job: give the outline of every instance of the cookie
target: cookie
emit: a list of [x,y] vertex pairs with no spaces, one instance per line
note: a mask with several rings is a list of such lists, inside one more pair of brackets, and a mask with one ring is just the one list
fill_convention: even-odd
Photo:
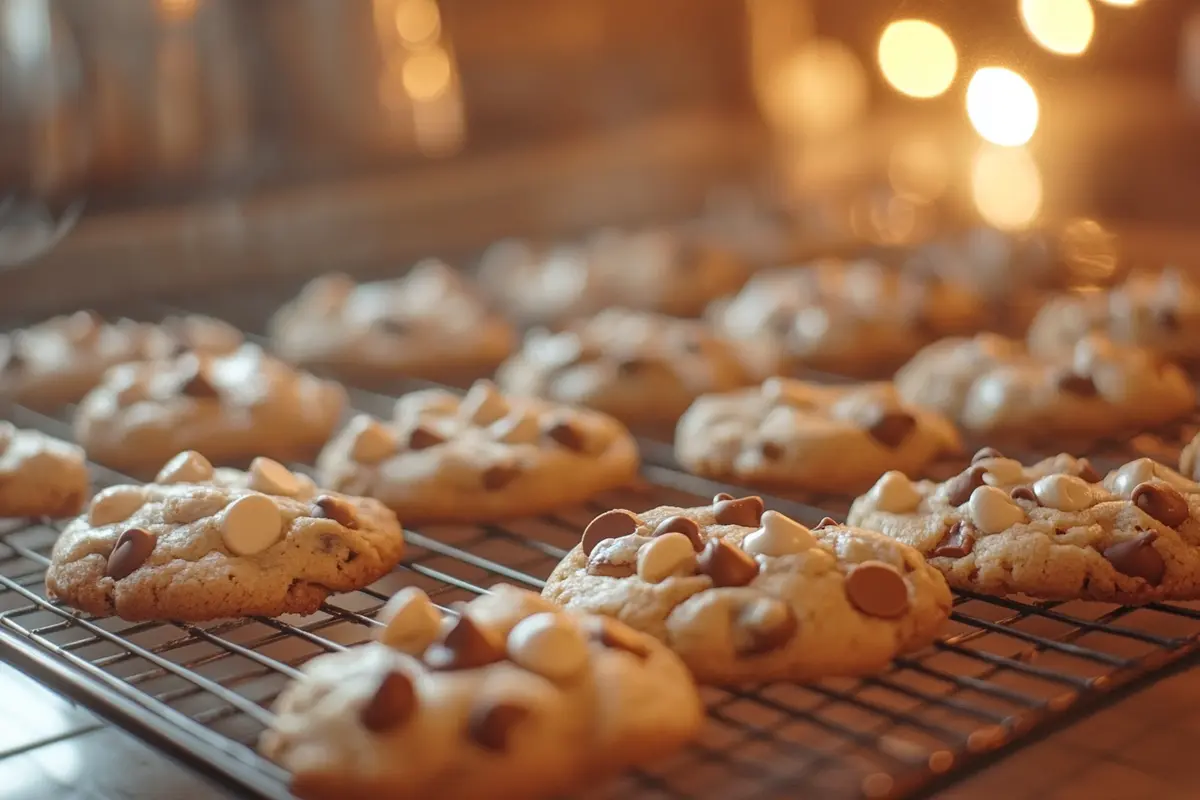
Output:
[[18,429],[9,422],[0,421],[0,517],[45,516],[55,518],[72,516],[79,513],[88,495],[89,477],[83,449],[49,436],[39,431]]
[[685,508],[665,506],[640,513],[619,509],[603,513],[589,524],[579,544],[564,558],[549,578],[542,596],[574,611],[607,615],[663,641],[682,658],[700,682],[719,683],[814,680],[822,677],[866,674],[885,668],[897,655],[930,644],[950,613],[951,595],[942,577],[914,550],[890,538],[826,520],[811,530],[779,513],[765,510],[759,497],[734,498],[722,493],[708,506]]
[[409,522],[484,521],[537,514],[580,503],[600,492],[627,484],[636,478],[639,462],[635,441],[618,421],[599,413],[501,393],[490,381],[479,381],[462,397],[443,390],[419,390],[398,399],[391,421],[359,415],[329,443],[316,461],[319,483],[341,491],[378,498]]
[[1192,277],[1170,267],[1158,274],[1134,273],[1122,284],[1107,291],[1057,297],[1045,305],[1031,324],[1028,336],[1030,348],[1039,354],[1050,356],[1070,351],[1074,343],[1090,333],[1100,333],[1119,343],[1149,348],[1171,360],[1191,364],[1200,361],[1200,287]]
[[939,457],[962,449],[958,434],[951,422],[936,413],[902,403],[891,383],[830,386],[772,377],[758,387],[700,397],[680,420],[675,435],[675,459],[689,471],[715,479],[844,494],[866,489],[881,473],[894,469],[917,473]]
[[652,228],[631,232],[604,230],[582,243],[545,247],[515,239],[499,242],[486,251],[478,268],[481,285],[511,315],[528,324],[556,325],[615,306],[688,317],[699,315],[710,300],[737,291],[749,275],[748,265],[731,251],[700,236],[682,230]]
[[233,354],[211,358],[189,353],[167,360],[119,365],[107,372],[103,380],[78,406],[74,419],[75,437],[92,458],[116,469],[140,475],[153,469],[181,450],[196,449],[217,463],[239,461],[260,454],[283,461],[310,459],[334,431],[346,401],[345,392],[340,386],[298,371],[247,343]]
[[621,309],[611,309],[572,324],[558,334],[537,328],[528,334],[521,350],[497,370],[497,382],[505,391],[598,409],[634,426],[673,425],[690,404],[701,394],[726,391],[758,380],[767,373],[765,362],[752,351],[716,336],[701,322]]
[[292,773],[292,792],[305,800],[356,798],[487,800],[531,800],[578,792],[602,777],[667,757],[699,733],[704,712],[694,683],[679,660],[656,640],[610,619],[566,612],[529,592],[501,584],[460,609],[461,617],[442,620],[426,594],[411,587],[395,595],[381,613],[387,623],[377,642],[313,659],[275,703],[276,720],[260,741],[260,750]]
[[78,401],[99,383],[108,367],[127,362],[161,358],[186,350],[215,354],[232,352],[241,344],[242,336],[235,328],[212,318],[194,315],[167,318],[160,326],[123,319],[109,324],[93,311],[81,311],[72,315],[53,318],[33,326],[0,336],[0,396],[37,409],[47,410]]
[[943,335],[977,329],[982,302],[979,297],[948,282],[917,278],[871,261],[846,262],[830,260],[806,266],[758,272],[735,297],[712,304],[706,315],[721,335],[771,348],[777,371],[813,369],[859,376],[879,374],[901,364],[927,343]]
[[1179,470],[1183,475],[1192,480],[1200,480],[1200,432],[1195,437],[1186,444],[1182,450],[1179,463]]
[[1079,340],[1068,354],[1044,358],[1028,352],[1019,342],[984,333],[972,339],[950,339],[930,345],[898,372],[895,380],[899,393],[907,402],[936,409],[955,418],[962,427],[976,434],[1024,440],[1045,438],[1047,432],[1066,437],[1097,437],[1156,426],[1187,416],[1195,404],[1195,392],[1184,371],[1143,348],[1118,345],[1097,334]]
[[311,281],[297,298],[278,311],[271,322],[272,347],[283,359],[348,379],[371,383],[405,376],[436,380],[454,380],[465,374],[490,373],[513,349],[517,336],[508,322],[488,308],[478,291],[458,273],[440,261],[430,260],[419,263],[401,279],[357,284],[346,275],[330,274]]
[[1086,460],[1063,454],[1026,467],[990,448],[977,452],[971,466],[946,482],[911,481],[899,472],[885,474],[869,492],[853,502],[849,523],[880,532],[921,552],[955,587],[995,595],[1020,594],[1054,600],[1081,599],[1121,603],[1139,603],[1200,598],[1200,485],[1145,457],[1128,463],[1102,478]]
[[248,471],[214,469],[204,457],[192,451],[181,453],[165,465],[151,485],[117,485],[98,492],[84,514],[68,524],[55,544],[45,579],[50,597],[96,616],[116,615],[128,620],[196,621],[256,615],[305,614],[316,612],[329,594],[363,588],[391,571],[403,552],[403,532],[393,513],[376,501],[318,489],[310,480],[267,458],[256,458]]

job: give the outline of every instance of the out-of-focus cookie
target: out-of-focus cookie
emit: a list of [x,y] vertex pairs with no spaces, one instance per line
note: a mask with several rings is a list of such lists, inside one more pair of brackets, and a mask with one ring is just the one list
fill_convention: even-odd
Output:
[[1046,599],[1082,599],[1123,603],[1197,599],[1200,592],[1200,485],[1145,457],[1128,463],[1102,478],[1086,460],[1063,454],[1027,467],[989,448],[980,451],[966,471],[942,483],[911,481],[899,472],[888,473],[852,506],[849,523],[880,532],[917,549],[956,587],[996,595],[1019,593]]
[[205,316],[193,315],[169,317],[158,325],[122,319],[109,324],[93,311],[81,311],[69,316],[56,317],[28,328],[0,335],[0,396],[31,407],[45,410],[77,401],[98,384],[109,367],[126,362],[164,358],[189,350],[207,354],[229,353],[237,349],[243,340],[239,331],[226,323]]
[[296,370],[249,343],[232,354],[210,358],[190,353],[168,360],[118,365],[107,372],[102,383],[86,396],[77,409],[74,421],[76,439],[92,458],[114,468],[139,474],[158,466],[180,450],[197,449],[217,463],[242,460],[259,454],[285,461],[310,459],[334,431],[346,401],[343,387]]
[[268,458],[256,458],[247,472],[214,468],[203,456],[189,450],[168,461],[152,484],[112,486],[96,494],[86,512],[67,526],[53,548],[45,583],[51,597],[96,616],[116,615],[129,620],[153,619],[191,621],[256,615],[313,614],[329,594],[361,588],[383,576],[397,564],[404,548],[402,530],[393,513],[376,501],[326,491]]
[[57,518],[78,514],[88,494],[89,478],[83,450],[76,446],[51,437],[39,431],[18,429],[9,422],[0,421],[0,517],[43,516]]
[[697,316],[710,300],[738,290],[748,277],[749,267],[729,250],[682,230],[652,228],[631,232],[604,230],[581,243],[542,247],[525,241],[507,240],[495,244],[484,254],[479,269],[480,284],[512,315],[526,323],[556,325],[615,306],[682,316]]
[[727,391],[760,379],[766,372],[764,353],[718,337],[702,322],[622,309],[609,309],[556,333],[537,328],[528,334],[521,350],[498,369],[497,382],[507,392],[598,409],[631,425],[672,425],[700,394]]
[[273,349],[287,361],[351,379],[376,382],[403,376],[446,380],[493,370],[512,350],[517,336],[508,322],[489,309],[479,293],[464,277],[440,261],[430,260],[419,263],[401,279],[356,284],[349,276],[328,274],[309,283],[298,297],[278,311],[271,323]]
[[812,530],[774,511],[764,511],[761,498],[717,495],[711,505],[691,508],[665,506],[639,513],[618,509],[604,513],[589,524],[580,541],[551,574],[542,595],[572,611],[603,614],[659,638],[681,657],[701,682],[721,683],[811,680],[829,676],[858,675],[881,670],[899,654],[930,644],[949,615],[952,598],[944,580],[915,550],[885,536],[840,525],[828,519]]
[[937,409],[956,418],[962,427],[975,433],[1021,440],[1042,439],[1049,435],[1091,437],[1151,427],[1183,417],[1195,406],[1195,392],[1184,371],[1144,348],[1118,345],[1099,335],[1089,335],[1078,341],[1070,352],[1056,357],[1037,357],[1027,352],[1019,342],[986,334],[970,339],[952,339],[934,344],[920,353],[896,375],[896,386],[905,401]]
[[657,641],[612,620],[564,611],[531,593],[502,584],[461,608],[459,619],[442,619],[424,592],[409,588],[394,596],[382,613],[387,622],[378,642],[312,660],[275,703],[276,720],[260,741],[260,750],[292,773],[292,791],[303,800],[453,798],[457,800],[534,800],[580,790],[600,778],[668,756],[699,733],[704,713],[694,682],[680,661]]
[[700,397],[681,419],[675,434],[675,458],[690,472],[718,479],[836,493],[853,493],[862,490],[884,472],[895,469],[918,473],[938,457],[961,450],[960,438],[951,422],[938,413],[903,403],[890,383],[830,386],[772,377],[759,387]]
[[628,484],[637,474],[639,460],[635,441],[619,422],[601,413],[502,393],[489,381],[478,381],[463,398],[443,390],[421,390],[398,399],[392,420],[379,421],[361,414],[328,444],[317,461],[319,483],[338,490],[378,498],[410,523],[417,521],[476,521],[536,514],[582,502],[599,492]]

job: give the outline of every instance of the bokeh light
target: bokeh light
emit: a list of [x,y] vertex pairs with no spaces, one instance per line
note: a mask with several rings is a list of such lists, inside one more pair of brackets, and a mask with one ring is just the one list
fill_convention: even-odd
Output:
[[1039,119],[1039,108],[1036,94],[1027,81],[1017,73],[1003,67],[985,67],[978,70],[969,83],[966,96],[966,105],[968,116],[974,128],[985,139],[997,145],[1012,147],[1023,145],[1031,139],[1037,127]]
[[1107,5],[1119,7],[1132,7],[1140,4],[1141,0],[1098,0]]
[[402,70],[403,84],[409,96],[414,100],[425,101],[433,99],[441,95],[450,87],[453,70],[448,53],[442,47],[435,47],[410,55],[404,63]]
[[825,136],[842,131],[859,118],[865,111],[868,99],[866,73],[859,59],[849,47],[834,40],[816,39],[807,43],[784,62],[770,77],[764,89],[763,102],[769,117],[790,131],[805,136]]
[[943,194],[949,181],[949,166],[946,147],[931,137],[914,136],[900,141],[893,148],[889,158],[888,175],[892,187],[899,196],[919,203],[931,202]]
[[1095,17],[1089,0],[1020,0],[1020,15],[1025,28],[1036,42],[1049,51],[1063,55],[1080,55],[1085,51],[1092,40],[1095,28]]
[[989,224],[1002,230],[1017,230],[1027,228],[1037,219],[1042,207],[1043,193],[1040,169],[1025,148],[1010,148],[985,145],[975,155],[972,166],[971,186],[974,203],[981,216]]
[[433,41],[440,34],[440,14],[437,4],[434,0],[404,0],[395,8],[394,19],[397,32],[404,41],[411,45],[420,45]]
[[881,70],[886,80],[901,93],[918,98],[931,98],[942,94],[951,86],[957,70],[957,53],[951,38],[937,25],[920,19],[907,19],[891,22],[881,36],[878,48],[878,57]]

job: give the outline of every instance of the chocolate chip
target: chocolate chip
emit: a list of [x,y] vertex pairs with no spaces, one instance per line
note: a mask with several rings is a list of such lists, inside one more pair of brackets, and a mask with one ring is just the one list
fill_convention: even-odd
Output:
[[897,618],[905,614],[909,606],[909,596],[907,583],[897,569],[889,564],[878,561],[865,561],[854,567],[847,575],[845,581],[845,590],[849,600],[859,611],[870,616],[889,619]]
[[374,733],[382,733],[395,729],[411,718],[417,707],[418,699],[412,679],[405,673],[394,670],[384,675],[376,691],[360,711],[360,722],[366,729]]
[[106,575],[116,580],[120,580],[128,576],[142,565],[154,550],[157,540],[157,536],[141,528],[130,528],[121,533],[116,542],[107,562]]
[[700,526],[695,521],[683,516],[671,516],[659,523],[652,535],[659,536],[674,532],[681,533],[687,537],[692,544],[694,550],[698,553],[704,550],[705,542],[700,532]]
[[712,539],[697,559],[698,573],[710,576],[715,587],[728,587],[745,586],[752,582],[759,572],[759,565],[750,555],[720,539]]
[[736,617],[734,625],[745,637],[736,644],[736,651],[739,656],[755,656],[764,654],[781,648],[791,641],[800,627],[794,611],[788,603],[772,598],[765,597],[746,605]]
[[423,450],[443,443],[447,440],[439,434],[421,425],[417,425],[410,431],[408,439],[408,448],[411,450]]
[[1103,551],[1103,555],[1117,571],[1129,576],[1142,578],[1152,585],[1159,586],[1165,574],[1166,568],[1164,559],[1152,546],[1158,535],[1156,531],[1149,531],[1139,535],[1133,539],[1113,544]]
[[775,442],[765,441],[759,445],[760,452],[765,460],[772,461],[777,461],[783,458],[785,451],[783,446]]
[[7,372],[20,372],[28,366],[28,361],[15,348],[15,344],[10,344],[6,359],[0,365],[0,371]]
[[220,392],[211,382],[198,362],[193,362],[193,366],[189,366],[180,376],[179,391],[184,396],[201,399],[212,399],[220,397]]
[[609,618],[598,616],[584,617],[583,630],[591,640],[598,642],[606,648],[620,650],[629,653],[639,659],[644,660],[650,656],[650,649],[638,636],[633,630]]
[[947,498],[950,505],[957,506],[967,502],[974,490],[985,484],[984,477],[987,472],[985,468],[978,466],[973,466],[948,481],[947,486]]
[[1130,496],[1134,505],[1153,518],[1170,527],[1176,528],[1191,517],[1187,501],[1177,490],[1165,483],[1154,481],[1137,484]]
[[568,421],[562,420],[552,423],[545,431],[545,435],[565,448],[575,452],[583,452],[585,444],[584,438],[577,428]]
[[411,332],[412,327],[408,322],[393,318],[383,318],[375,321],[371,324],[371,328],[385,335],[392,336],[402,336]]
[[1093,467],[1088,459],[1084,458],[1079,460],[1078,465],[1079,472],[1078,477],[1089,483],[1097,483],[1103,480],[1103,476]]
[[1066,373],[1059,377],[1057,384],[1059,389],[1070,394],[1082,397],[1094,397],[1098,394],[1098,390],[1092,378],[1088,376],[1082,376],[1072,373]]
[[310,515],[315,518],[321,518],[333,520],[344,527],[353,530],[358,529],[358,521],[355,509],[349,502],[341,498],[327,495],[322,495],[315,500]]
[[1166,330],[1172,332],[1177,332],[1181,327],[1181,323],[1177,309],[1165,307],[1160,307],[1153,310],[1153,318],[1156,324]]
[[885,446],[893,449],[897,448],[903,443],[916,427],[917,423],[915,418],[907,412],[877,408],[872,413],[864,427],[871,436]]
[[463,614],[446,634],[441,643],[432,645],[424,654],[424,660],[431,669],[438,671],[448,671],[477,668],[505,660],[506,656],[504,647],[496,642],[468,616]]
[[981,460],[987,459],[1004,458],[1003,454],[994,448],[990,447],[984,447],[975,453],[970,463],[974,464]]
[[762,498],[755,496],[748,496],[738,499],[723,499],[716,501],[713,508],[714,518],[718,524],[727,525],[738,525],[748,527],[759,526],[764,509]]
[[603,513],[592,520],[586,527],[581,539],[581,548],[584,554],[590,556],[596,545],[605,539],[618,538],[634,533],[640,527],[640,521],[628,511],[617,509]]
[[930,556],[937,557],[961,558],[968,555],[972,552],[974,544],[973,528],[967,523],[958,521],[953,524],[932,552]]
[[826,516],[822,518],[820,522],[812,529],[814,530],[823,529],[830,526],[837,526],[839,523],[831,517]]
[[616,367],[619,374],[625,377],[631,377],[643,374],[656,366],[655,362],[645,357],[633,355],[617,356],[616,363]]
[[512,731],[526,719],[531,713],[529,709],[516,703],[506,702],[498,702],[493,704],[477,707],[472,710],[468,718],[467,729],[470,739],[482,748],[495,752],[501,753],[506,751]]
[[1031,501],[1037,503],[1037,498],[1035,493],[1031,487],[1027,485],[1015,486],[1010,491],[1010,497],[1015,500],[1022,500]]
[[482,473],[481,480],[484,488],[489,491],[495,491],[503,488],[512,482],[520,473],[520,469],[513,465],[501,464],[490,467]]

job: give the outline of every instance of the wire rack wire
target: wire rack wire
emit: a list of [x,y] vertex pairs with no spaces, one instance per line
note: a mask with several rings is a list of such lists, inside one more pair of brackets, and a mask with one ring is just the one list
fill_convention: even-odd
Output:
[[[673,758],[621,777],[583,796],[591,798],[919,797],[949,783],[1174,666],[1195,660],[1200,643],[1200,604],[1155,604],[1138,608],[1083,602],[1052,603],[958,593],[944,636],[934,646],[898,659],[886,672],[866,678],[704,689],[709,721],[698,742]],[[271,720],[270,704],[308,659],[370,640],[378,610],[402,586],[419,585],[445,613],[500,581],[537,590],[592,517],[614,506],[642,509],[664,504],[695,505],[730,487],[680,472],[671,465],[669,444],[644,441],[647,464],[638,483],[557,513],[500,524],[431,526],[407,531],[407,557],[394,572],[366,589],[333,596],[309,617],[249,618],[201,624],[134,623],[79,614],[45,599],[44,572],[61,524],[42,520],[11,520],[0,526],[0,656],[206,774],[250,797],[287,798],[287,774],[255,753],[256,739]],[[69,439],[69,409],[51,418],[17,407],[6,415],[16,423]],[[817,505],[767,497],[767,504],[811,525],[837,509],[838,497]],[[351,394],[355,407],[381,413],[395,398],[354,390]],[[94,463],[91,470],[96,488],[135,480]],[[1163,446],[1178,447],[1180,430],[1160,432]],[[1097,458],[1136,456],[1125,441],[1122,453],[1098,452]],[[961,468],[950,460],[940,470]]]

